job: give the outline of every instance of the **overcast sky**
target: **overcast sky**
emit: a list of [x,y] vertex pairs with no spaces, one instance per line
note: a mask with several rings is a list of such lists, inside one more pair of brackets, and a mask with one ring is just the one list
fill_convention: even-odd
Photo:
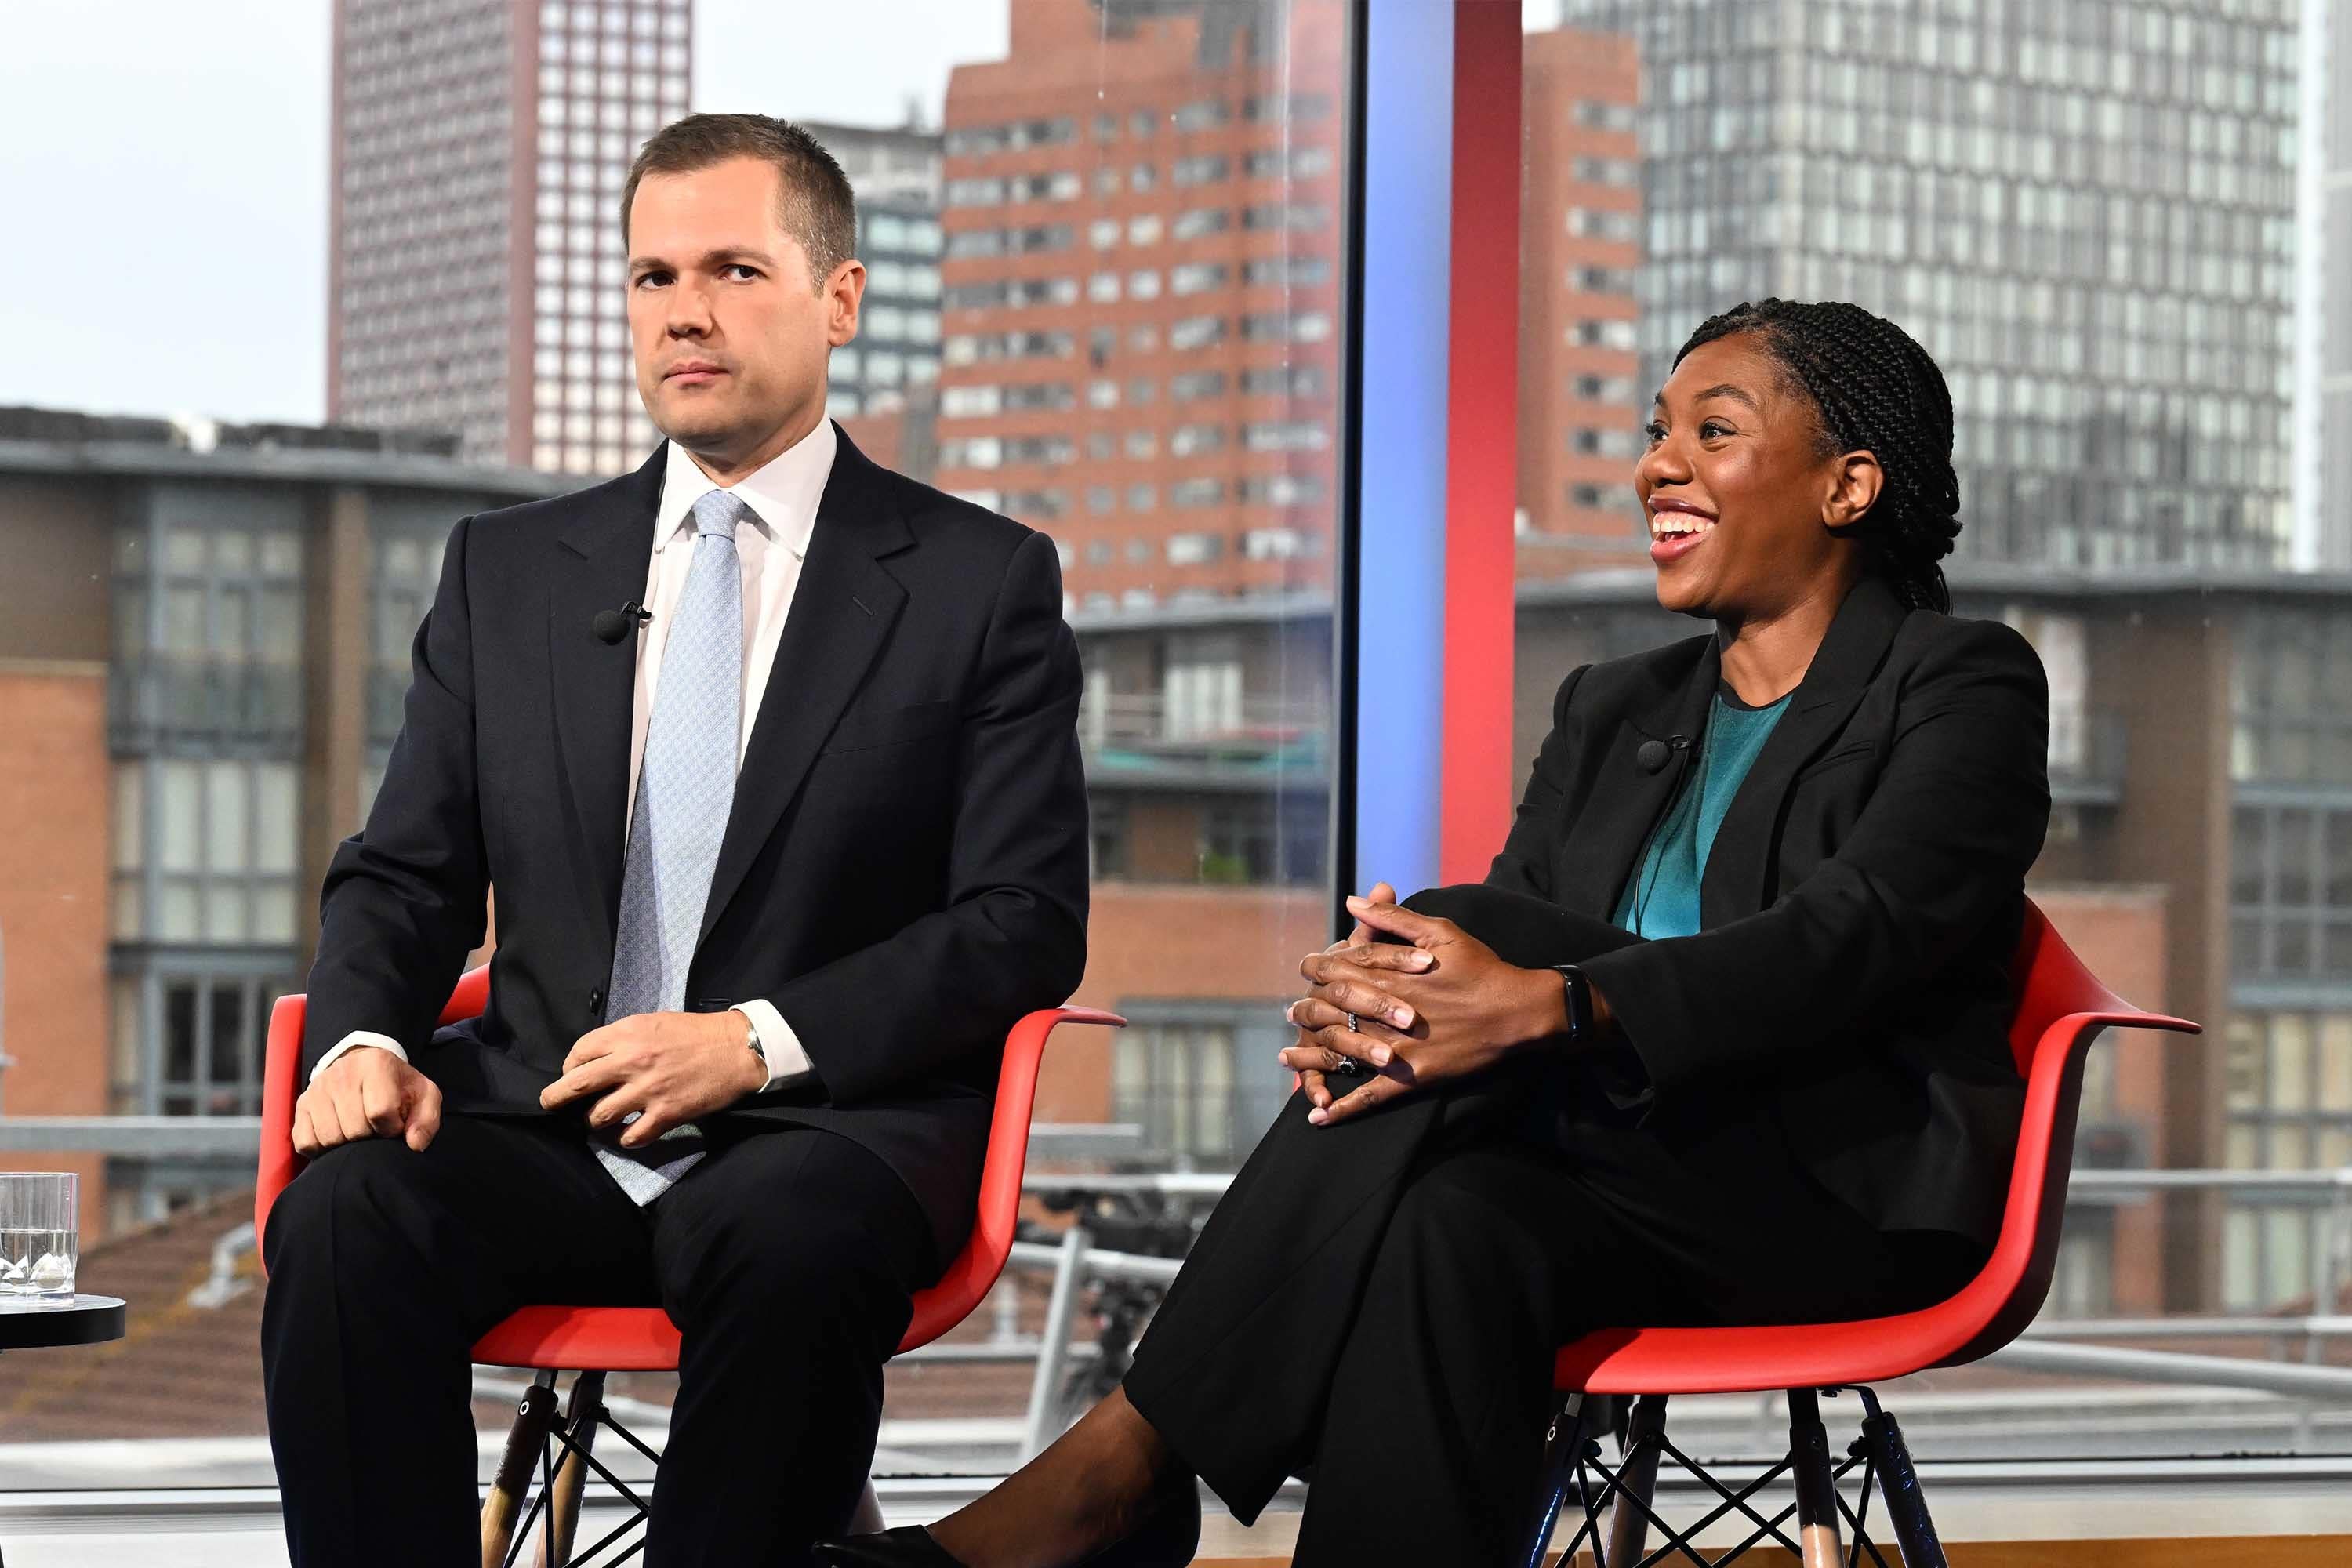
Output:
[[[331,0],[0,0],[0,405],[302,422],[322,419]],[[1003,56],[1007,37],[1003,0],[698,0],[693,107],[757,110],[789,116],[898,124],[913,99],[935,124],[950,65]]]

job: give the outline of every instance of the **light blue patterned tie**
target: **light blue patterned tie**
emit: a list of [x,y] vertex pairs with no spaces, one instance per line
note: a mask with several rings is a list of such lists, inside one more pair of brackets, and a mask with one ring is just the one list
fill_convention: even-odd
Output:
[[[641,1013],[683,1011],[687,981],[734,794],[740,749],[743,656],[742,600],[735,531],[747,509],[726,490],[711,490],[691,508],[697,532],[690,571],[665,643],[628,838],[606,1021]],[[666,1191],[702,1153],[699,1130],[686,1123],[635,1152],[597,1142],[593,1152],[626,1192],[642,1205]]]

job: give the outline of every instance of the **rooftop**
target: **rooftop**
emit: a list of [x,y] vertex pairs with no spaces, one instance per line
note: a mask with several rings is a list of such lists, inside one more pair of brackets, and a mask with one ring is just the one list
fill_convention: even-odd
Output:
[[116,476],[272,479],[482,491],[519,499],[555,494],[578,486],[582,479],[458,459],[455,433],[266,423],[236,424],[184,415],[163,417],[5,405],[0,408],[0,473],[72,473]]

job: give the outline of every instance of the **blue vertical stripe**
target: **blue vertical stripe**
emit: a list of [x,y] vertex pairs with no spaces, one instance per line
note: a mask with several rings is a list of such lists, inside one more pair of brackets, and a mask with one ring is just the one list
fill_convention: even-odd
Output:
[[1366,5],[1366,52],[1360,449],[1360,584],[1357,637],[1355,858],[1351,891],[1385,879],[1405,895],[1438,880],[1441,792],[1440,754],[1444,584],[1454,26],[1452,0]]

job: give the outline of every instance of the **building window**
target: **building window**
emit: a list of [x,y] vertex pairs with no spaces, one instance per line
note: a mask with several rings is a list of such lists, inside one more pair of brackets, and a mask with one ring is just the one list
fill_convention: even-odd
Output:
[[148,988],[158,1003],[158,1061],[147,1113],[178,1116],[251,1116],[260,1112],[260,1068],[268,1008],[277,996],[293,988],[292,980],[235,975],[162,973],[151,976]]
[[1121,1000],[1131,1026],[1118,1035],[1114,1060],[1114,1117],[1141,1126],[1148,1152],[1179,1169],[1233,1167],[1252,1149],[1289,1095],[1289,1077],[1276,1058],[1290,1033],[1279,1021],[1280,1001],[1140,1004]]
[[1207,564],[1218,559],[1223,552],[1223,537],[1213,532],[1193,531],[1172,534],[1166,541],[1167,559],[1171,565],[1183,566]]
[[1183,105],[1173,112],[1171,120],[1176,130],[1187,132],[1211,129],[1227,123],[1230,110],[1223,100],[1202,100]]
[[2352,809],[2289,802],[2242,799],[2232,811],[2231,959],[2233,976],[2242,981],[2352,981]]
[[2352,784],[2352,612],[2276,607],[2242,616],[2236,626],[2231,665],[2233,721],[2231,774],[2241,782]]
[[1578,455],[1618,458],[1629,458],[1638,454],[1642,438],[1638,431],[1616,427],[1603,429],[1583,428],[1570,432],[1570,451]]
[[1180,188],[1225,179],[1231,172],[1231,160],[1224,154],[1203,154],[1176,159],[1171,166],[1171,183]]
[[1225,334],[1224,318],[1213,315],[1202,315],[1179,320],[1169,328],[1168,343],[1171,350],[1189,351],[1209,346],[1223,341]]
[[1224,429],[1222,425],[1212,423],[1197,423],[1179,426],[1170,434],[1169,449],[1171,456],[1180,458],[1209,454],[1221,450],[1224,443]]
[[[2227,1165],[2232,1169],[2305,1170],[2352,1166],[2352,1012],[2241,1014],[2230,1025],[2225,1092]],[[2223,1220],[2223,1290],[2227,1310],[2262,1310],[2309,1300],[2326,1266],[2328,1205],[2322,1194],[2303,1204],[2267,1199],[2233,1202]]]

